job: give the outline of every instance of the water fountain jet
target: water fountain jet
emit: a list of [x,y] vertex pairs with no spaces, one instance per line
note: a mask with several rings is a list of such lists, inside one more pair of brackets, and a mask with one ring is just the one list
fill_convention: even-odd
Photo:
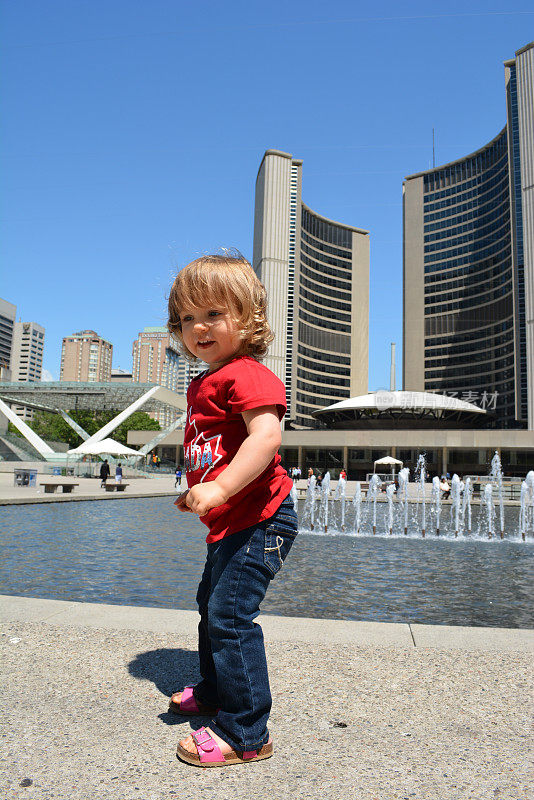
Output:
[[422,522],[421,529],[422,537],[425,538],[426,532],[426,516],[425,493],[426,463],[425,454],[420,454],[417,461],[416,473],[419,477],[420,494],[422,505]]
[[484,488],[483,502],[487,512],[488,532],[488,537],[490,540],[493,536],[495,511],[493,503],[493,488],[491,483],[488,483]]
[[439,536],[440,534],[440,527],[441,505],[441,493],[440,480],[438,476],[434,476],[432,483],[432,493],[434,505],[434,511],[436,519],[436,535]]
[[469,535],[471,532],[471,507],[472,489],[471,478],[467,477],[465,482],[463,494],[463,499],[462,514],[464,525],[464,531],[467,519],[467,531]]
[[329,514],[329,503],[330,481],[330,474],[328,470],[324,475],[321,486],[321,507],[323,510],[323,517],[324,531],[327,532],[328,530]]
[[406,467],[401,469],[398,476],[399,482],[399,497],[401,494],[403,498],[404,522],[404,535],[407,535],[408,529],[408,494],[409,472],[409,468]]
[[396,486],[392,483],[386,487],[386,492],[388,504],[388,519],[389,535],[392,535],[393,531],[393,498],[396,491]]
[[460,529],[460,506],[461,484],[459,476],[455,473],[453,476],[451,484],[451,491],[452,507],[454,518],[454,533],[456,539]]
[[355,491],[353,499],[353,505],[355,508],[355,528],[357,535],[360,531],[361,517],[361,504],[362,500],[361,489],[361,483],[357,480],[355,487]]
[[373,535],[377,534],[376,533],[376,507],[378,491],[379,487],[382,482],[380,478],[377,474],[373,474],[369,482],[368,496],[367,498],[369,506],[372,502],[373,514],[373,527],[372,525]]
[[500,457],[498,451],[496,451],[491,463],[491,479],[496,483],[498,492],[500,513],[500,538],[504,539],[504,509],[503,486],[503,476]]
[[340,476],[337,484],[335,493],[334,500],[340,500],[341,506],[341,530],[345,532],[345,515],[346,493],[346,479]]

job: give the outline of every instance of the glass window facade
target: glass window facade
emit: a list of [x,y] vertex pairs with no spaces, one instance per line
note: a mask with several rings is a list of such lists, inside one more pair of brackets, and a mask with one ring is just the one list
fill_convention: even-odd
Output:
[[352,230],[330,223],[315,214],[303,205],[301,223],[300,265],[298,293],[299,311],[299,336],[297,348],[296,417],[297,424],[309,427],[315,427],[315,420],[311,415],[312,411],[350,396],[350,347],[352,312]]
[[519,401],[522,419],[528,417],[527,381],[527,358],[526,335],[524,251],[523,229],[522,189],[521,178],[520,143],[517,86],[517,73],[515,63],[509,65],[510,73],[507,98],[510,135],[510,165],[512,192],[512,212],[514,220],[514,231],[513,242],[517,281],[517,303],[519,380]]
[[423,194],[424,209],[425,389],[447,394],[470,391],[480,396],[495,396],[498,425],[513,426],[515,418],[514,321],[514,298],[507,128],[486,147],[461,161],[425,174]]

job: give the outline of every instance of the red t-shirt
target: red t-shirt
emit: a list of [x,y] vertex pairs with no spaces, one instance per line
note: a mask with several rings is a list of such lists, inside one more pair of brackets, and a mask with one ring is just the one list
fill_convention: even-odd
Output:
[[[251,357],[238,357],[212,372],[205,372],[192,380],[187,391],[188,410],[184,436],[184,457],[188,488],[199,483],[214,480],[230,463],[248,434],[241,412],[272,404],[277,407],[279,418],[282,419],[286,411],[285,385],[266,367]],[[292,481],[280,464],[281,460],[278,452],[265,470],[242,490],[228,499],[226,503],[211,510],[200,519],[209,529],[207,542],[213,542],[271,517],[277,510],[292,488]]]

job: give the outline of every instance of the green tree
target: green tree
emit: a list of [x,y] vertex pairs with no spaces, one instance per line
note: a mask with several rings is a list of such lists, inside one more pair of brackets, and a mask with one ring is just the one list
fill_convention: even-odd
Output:
[[127,434],[129,430],[152,430],[156,431],[161,429],[159,422],[151,417],[145,412],[139,411],[135,412],[120,425],[115,430],[111,435],[114,439],[126,445],[130,446],[127,442]]
[[61,415],[50,412],[40,411],[34,411],[34,420],[28,421],[28,425],[42,438],[46,440],[69,443],[70,447],[75,447],[82,441],[78,434],[65,422]]

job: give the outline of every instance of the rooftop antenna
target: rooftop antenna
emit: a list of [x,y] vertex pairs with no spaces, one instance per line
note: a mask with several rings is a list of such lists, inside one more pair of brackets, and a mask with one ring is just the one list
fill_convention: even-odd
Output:
[[391,356],[390,379],[390,391],[393,392],[396,390],[396,385],[395,362],[395,347],[396,347],[395,343],[391,343]]
[[435,168],[435,130],[436,129],[432,128],[432,139],[433,159],[433,168]]

